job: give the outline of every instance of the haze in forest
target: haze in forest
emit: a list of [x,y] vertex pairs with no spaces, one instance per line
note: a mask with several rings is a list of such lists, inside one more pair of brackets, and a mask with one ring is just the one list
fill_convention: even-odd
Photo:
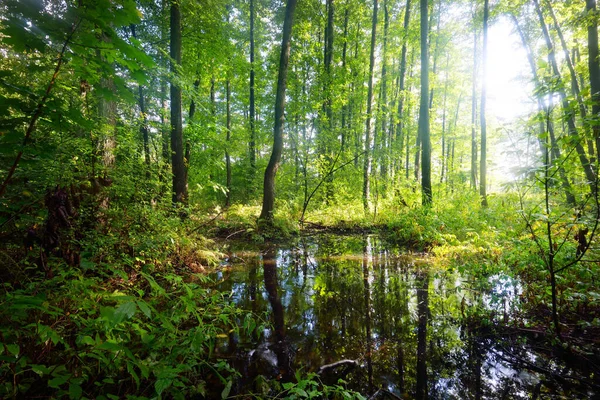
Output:
[[600,268],[600,59],[597,0],[1,0],[0,11],[0,398],[157,398],[333,398],[356,399],[407,398],[596,398],[600,393],[600,297],[597,278]]

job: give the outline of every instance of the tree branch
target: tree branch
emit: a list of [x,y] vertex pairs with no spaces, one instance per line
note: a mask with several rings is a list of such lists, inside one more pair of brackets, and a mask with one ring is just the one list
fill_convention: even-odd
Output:
[[36,128],[36,124],[42,113],[43,108],[54,86],[61,67],[64,61],[64,55],[75,32],[81,23],[81,19],[78,19],[73,23],[71,31],[68,35],[59,54],[57,63],[51,79],[42,98],[38,104],[35,112],[30,121],[23,141],[22,148],[17,155],[13,164],[9,171],[9,173],[0,187],[0,197],[3,196],[12,177],[23,155],[23,149],[27,144],[31,135]]

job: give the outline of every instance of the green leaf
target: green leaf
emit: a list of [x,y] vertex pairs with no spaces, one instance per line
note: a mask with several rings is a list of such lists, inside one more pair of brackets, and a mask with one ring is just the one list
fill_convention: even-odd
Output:
[[41,377],[42,376],[50,373],[50,368],[47,367],[43,365],[31,365],[31,368],[33,372],[37,374]]
[[151,310],[145,301],[141,300],[137,300],[136,303],[142,312],[149,318],[151,318]]
[[294,388],[293,390],[292,388],[292,392],[300,396],[305,398],[309,396],[308,395],[306,391],[302,389],[298,388]]
[[114,314],[115,320],[118,320],[118,323],[131,318],[134,316],[137,309],[135,302],[128,302],[123,304],[122,304],[116,309]]
[[127,369],[130,374],[133,378],[136,383],[136,385],[139,389],[140,381],[138,374],[135,371],[134,366],[132,363],[128,362],[127,365]]
[[221,394],[221,398],[224,399],[225,399],[229,396],[232,386],[233,381],[231,380],[229,380],[226,385]]
[[82,393],[83,393],[81,386],[77,384],[70,384],[69,387],[69,397],[72,399],[78,399],[82,397]]
[[96,344],[95,340],[89,336],[84,336],[80,338],[80,343],[88,345],[92,345],[92,346]]
[[158,379],[155,383],[155,387],[156,393],[160,396],[164,390],[171,386],[172,382],[172,379]]
[[20,350],[19,346],[16,344],[10,344],[6,345],[6,347],[9,352],[17,358]]
[[48,381],[48,386],[52,388],[59,389],[61,385],[62,385],[68,381],[71,376],[71,374],[66,374],[68,375],[61,375],[54,378]]

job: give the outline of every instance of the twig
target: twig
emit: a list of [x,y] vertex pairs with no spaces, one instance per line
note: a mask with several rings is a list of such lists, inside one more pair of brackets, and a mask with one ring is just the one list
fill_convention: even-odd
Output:
[[232,233],[225,238],[228,239],[237,234],[244,232],[247,229],[243,229]]
[[575,381],[593,388],[596,389],[600,389],[600,386],[586,380],[570,376],[566,376],[562,375],[543,367],[537,365],[514,354],[508,351],[503,347],[501,347],[502,351],[515,359],[512,360],[499,353],[497,350],[491,349],[491,350],[497,357],[510,364],[514,364],[515,361],[520,363],[526,368],[531,370],[545,375],[550,376],[560,382]]
[[361,153],[356,155],[355,157],[348,161],[333,169],[333,167],[339,158],[340,152],[334,162],[332,167],[328,173],[324,175],[320,181],[317,185],[313,190],[306,200],[304,204],[302,214],[300,220],[301,223],[304,223],[304,216],[309,203],[312,198],[322,184],[325,180],[327,178],[332,175],[339,170],[348,165],[352,163],[361,156],[367,152],[365,150]]

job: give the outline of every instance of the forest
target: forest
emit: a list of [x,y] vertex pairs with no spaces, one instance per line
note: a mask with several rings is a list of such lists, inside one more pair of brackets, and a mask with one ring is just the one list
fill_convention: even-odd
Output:
[[584,399],[600,397],[600,194],[600,65],[597,0],[2,0],[0,8],[0,398],[165,399]]

